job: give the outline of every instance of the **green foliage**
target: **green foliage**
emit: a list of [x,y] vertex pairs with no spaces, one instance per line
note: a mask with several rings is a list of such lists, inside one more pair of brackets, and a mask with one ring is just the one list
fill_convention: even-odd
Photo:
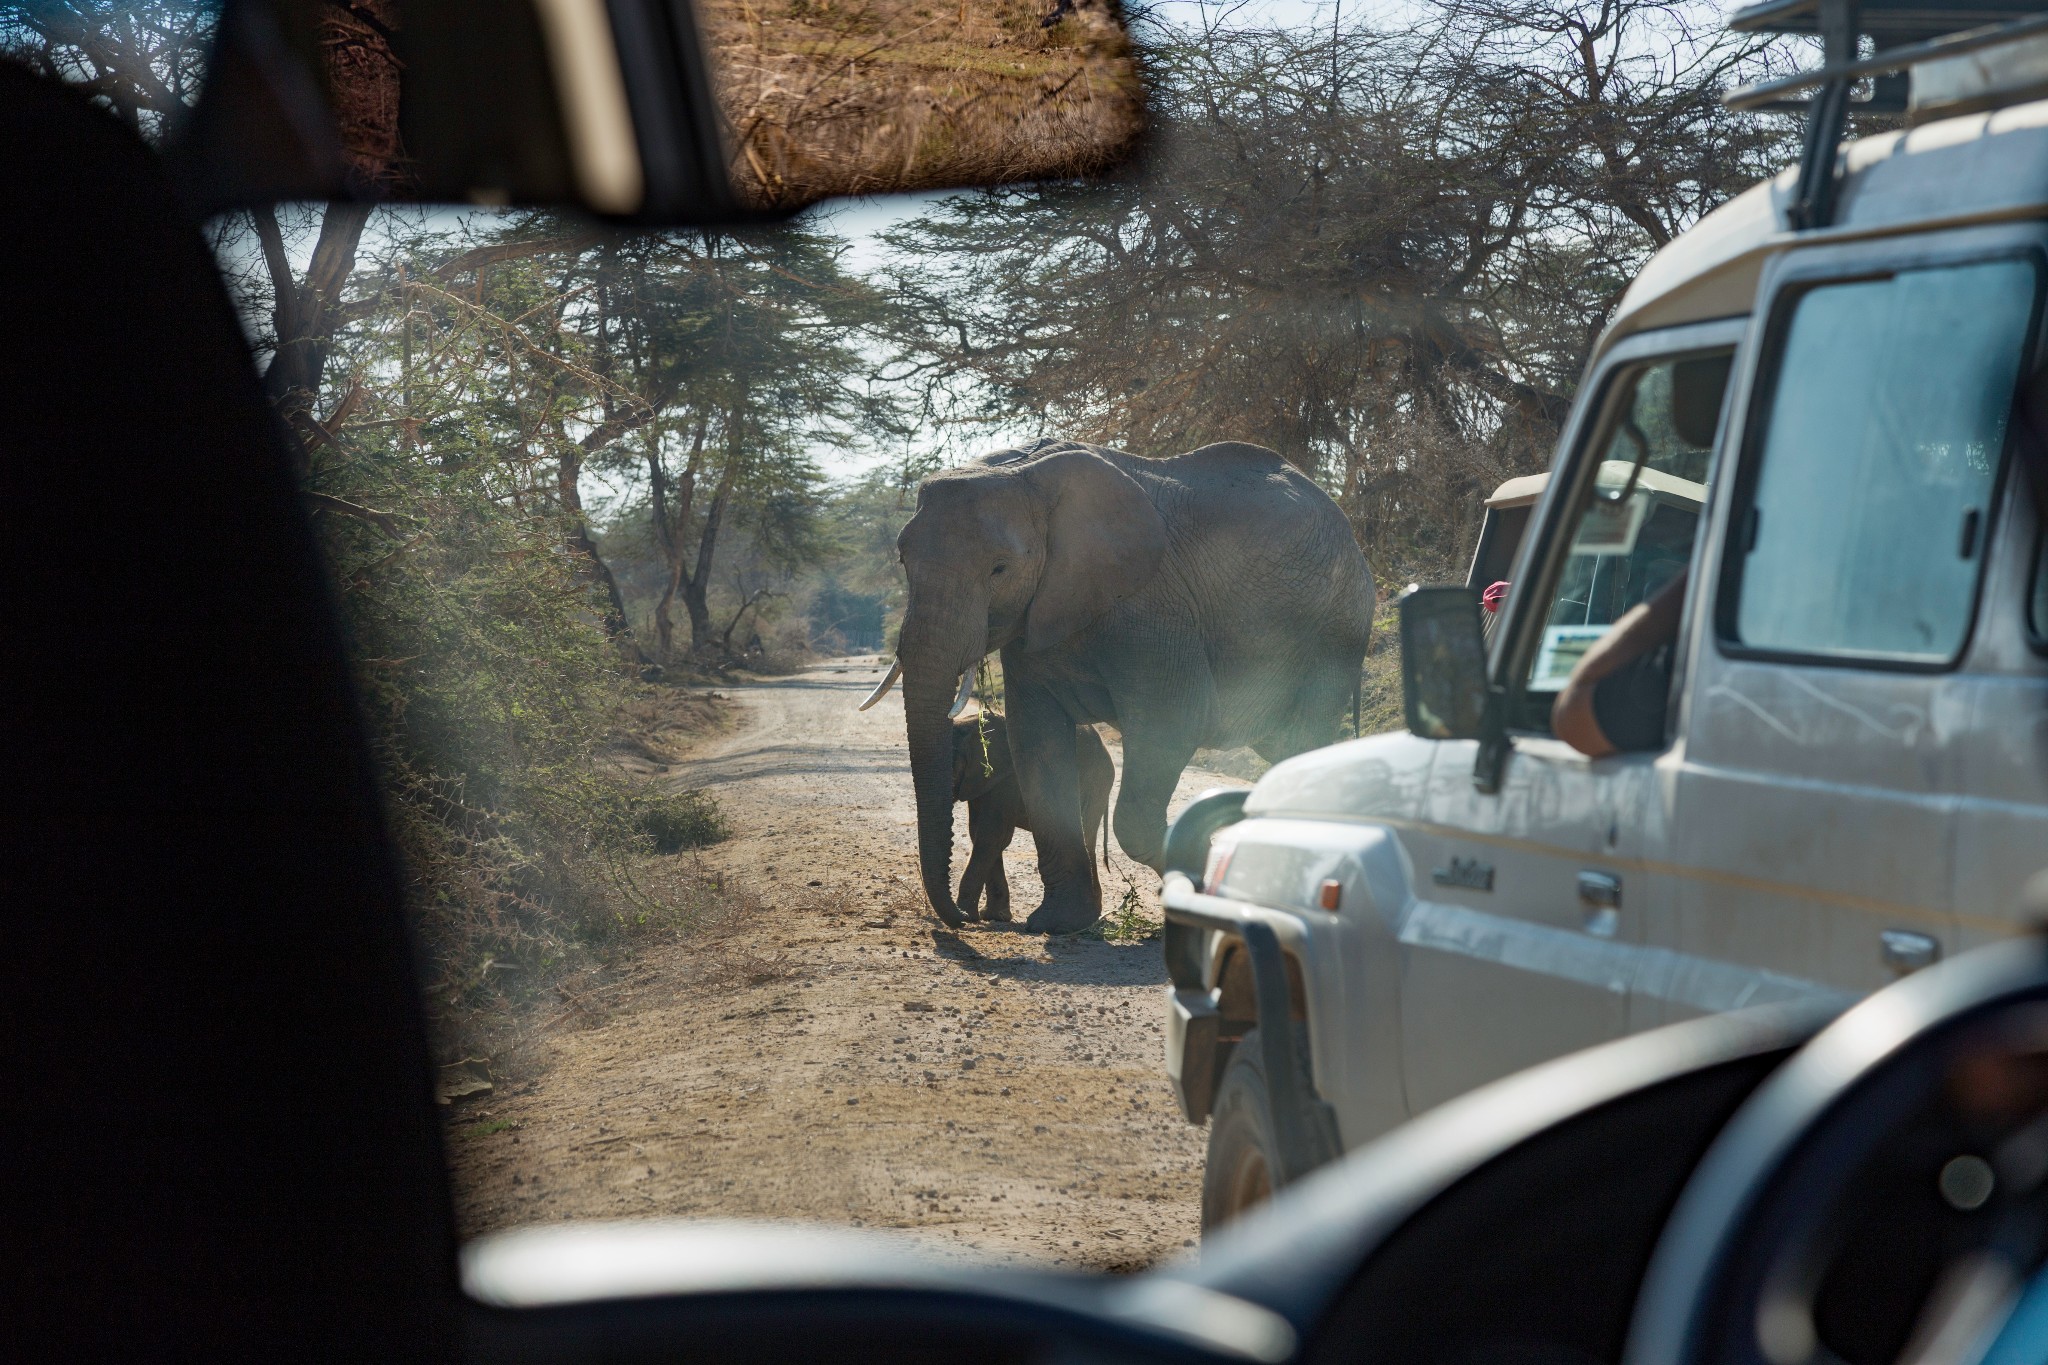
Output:
[[999,657],[988,654],[977,665],[973,694],[980,700],[977,718],[978,735],[981,745],[983,777],[994,776],[994,757],[990,751],[991,737],[990,717],[1003,715],[1002,673]]
[[560,300],[546,254],[498,267],[466,297],[444,288],[408,254],[433,251],[431,239],[400,241],[382,287],[363,301],[364,321],[337,341],[338,439],[314,446],[310,483],[325,509],[319,520],[396,833],[408,869],[431,1005],[452,1037],[550,989],[554,981],[636,927],[666,917],[634,876],[646,852],[699,846],[723,836],[724,820],[705,793],[649,794],[607,762],[608,739],[633,686],[629,649],[606,632],[607,597],[579,540],[580,513],[563,499],[562,469],[583,452],[572,425],[594,416],[591,394],[613,399],[572,336],[539,340],[509,322]]
[[668,855],[722,841],[729,836],[730,828],[721,810],[706,792],[686,791],[638,796],[637,803],[639,829],[649,838],[656,853]]
[[914,503],[914,489],[895,469],[875,470],[836,486],[821,489],[815,508],[817,558],[811,564],[792,568],[786,583],[790,605],[806,626],[810,645],[829,652],[894,652],[894,627],[903,605],[903,582],[895,561],[895,540]]
[[1163,926],[1145,914],[1142,896],[1135,883],[1126,875],[1124,888],[1116,905],[1085,932],[1085,936],[1098,938],[1106,942],[1125,945],[1144,943],[1161,935]]
[[209,66],[223,6],[219,0],[0,0],[0,53],[50,79],[64,81],[85,89],[96,103],[155,145],[195,102]]
[[463,1130],[465,1137],[475,1138],[494,1135],[502,1132],[519,1130],[523,1125],[515,1121],[507,1119],[494,1119],[478,1122]]
[[[1360,713],[1356,735],[1370,735],[1399,730],[1405,726],[1402,691],[1397,599],[1398,587],[1381,584],[1377,614],[1361,680]],[[1348,714],[1344,720],[1348,728],[1351,719]]]
[[328,516],[323,525],[340,581],[342,611],[397,832],[412,876],[435,1006],[479,1008],[507,1003],[538,987],[583,945],[611,937],[632,891],[625,863],[642,839],[630,792],[621,779],[598,776],[592,764],[628,682],[602,630],[590,582],[563,549],[559,514],[535,496],[526,464],[482,443],[463,444],[452,429],[439,457],[421,458],[374,446],[355,457],[322,462],[317,486],[403,516],[411,534],[397,547],[351,518]]
[[887,602],[881,595],[860,593],[848,589],[836,574],[824,574],[813,594],[807,614],[814,640],[826,641],[851,650],[876,650],[881,647]]
[[[625,395],[649,416],[643,434],[592,451],[592,464],[630,487],[602,530],[607,554],[615,560],[654,654],[664,661],[736,654],[754,628],[793,607],[807,568],[834,558],[838,548],[822,510],[831,499],[816,461],[819,451],[844,448],[895,428],[894,399],[866,387],[873,363],[862,342],[887,311],[876,291],[842,268],[833,238],[793,224],[775,231],[649,234],[607,244],[586,282],[606,303],[596,336]],[[676,636],[686,614],[687,646]]]

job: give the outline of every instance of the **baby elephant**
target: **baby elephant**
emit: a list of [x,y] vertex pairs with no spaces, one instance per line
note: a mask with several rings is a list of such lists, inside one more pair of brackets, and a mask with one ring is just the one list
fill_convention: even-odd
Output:
[[[964,716],[954,722],[953,797],[968,803],[971,849],[959,890],[958,905],[968,920],[1010,921],[1010,895],[1001,858],[1017,829],[1031,829],[1012,761],[1002,716]],[[1106,749],[1092,726],[1075,728],[1082,828],[1092,876],[1100,884],[1094,871],[1099,835],[1105,829],[1114,769]],[[977,917],[977,907],[985,886],[987,893],[986,911]]]

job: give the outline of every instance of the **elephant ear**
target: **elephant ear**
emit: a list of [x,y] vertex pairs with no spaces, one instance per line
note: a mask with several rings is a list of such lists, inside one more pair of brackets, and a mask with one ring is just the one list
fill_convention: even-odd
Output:
[[1107,615],[1116,602],[1141,590],[1156,573],[1167,545],[1165,521],[1139,484],[1100,455],[1086,449],[1073,449],[1032,462],[1024,472],[1031,483],[1050,499],[1046,556],[1040,578],[1026,616],[1026,652],[1045,650]]

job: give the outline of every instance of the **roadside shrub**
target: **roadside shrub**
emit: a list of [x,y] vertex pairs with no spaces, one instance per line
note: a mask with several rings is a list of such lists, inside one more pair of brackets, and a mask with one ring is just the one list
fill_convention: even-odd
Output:
[[715,804],[701,793],[657,798],[613,760],[616,731],[640,683],[605,626],[606,598],[559,497],[559,448],[516,436],[544,425],[530,414],[492,407],[498,384],[491,335],[454,328],[442,334],[442,365],[431,372],[385,353],[393,333],[372,331],[346,359],[362,377],[340,440],[320,450],[310,481],[333,509],[318,519],[396,840],[404,861],[426,1003],[444,1056],[491,1055],[513,1042],[524,1010],[561,1002],[639,928],[671,916],[641,882],[650,846],[706,843],[723,832]]
[[643,794],[636,799],[638,828],[650,839],[655,853],[669,855],[719,842],[728,837],[731,830],[712,796],[702,791],[685,790],[656,794]]

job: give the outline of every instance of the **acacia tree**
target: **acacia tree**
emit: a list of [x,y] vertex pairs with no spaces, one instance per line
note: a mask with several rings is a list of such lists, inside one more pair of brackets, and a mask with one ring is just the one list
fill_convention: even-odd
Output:
[[158,144],[197,99],[218,27],[218,6],[192,3],[137,4],[135,0],[0,0],[0,50],[45,76],[80,87],[144,139]]
[[1333,488],[1376,555],[1441,564],[1454,554],[1484,484],[1536,466],[1553,440],[1592,340],[1647,254],[1728,194],[1764,173],[1789,146],[1790,122],[1726,113],[1718,92],[1764,59],[1755,44],[1687,28],[1688,8],[1642,0],[1456,1],[1419,29],[1391,33],[1337,20],[1315,31],[1147,27],[1160,129],[1146,175],[1101,186],[1055,185],[962,195],[890,235],[910,338],[895,379],[923,383],[975,417],[1028,413],[1041,423],[1160,455],[1225,438],[1267,443]]
[[890,422],[889,401],[865,387],[875,364],[861,346],[862,333],[878,324],[882,304],[871,289],[841,268],[836,241],[815,231],[787,227],[765,232],[683,232],[623,240],[598,261],[590,278],[595,300],[587,311],[588,334],[605,368],[651,415],[640,438],[607,457],[615,469],[632,462],[644,476],[645,510],[664,574],[653,616],[662,657],[674,653],[673,605],[679,598],[689,623],[692,652],[722,650],[738,618],[718,628],[711,607],[721,541],[737,518],[748,530],[750,555],[760,563],[784,569],[818,554],[815,514],[822,480],[811,452],[818,446],[854,441],[873,424]]
[[[398,124],[403,65],[392,44],[401,20],[396,0],[329,0],[318,7],[315,27],[320,67],[338,149],[349,181],[362,199],[337,201],[282,217],[273,206],[256,207],[221,227],[225,255],[245,257],[249,268],[230,275],[241,288],[245,316],[262,319],[255,340],[263,366],[264,390],[299,440],[295,451],[302,480],[309,478],[314,447],[331,437],[347,392],[322,414],[327,365],[338,332],[372,307],[368,297],[346,300],[363,236],[372,215],[371,197],[405,188],[408,159]],[[292,235],[312,239],[304,270],[294,268]],[[234,240],[242,227],[255,239],[252,247]],[[348,506],[329,504],[326,511],[352,512]]]
[[[230,266],[247,318],[258,323],[255,338],[266,390],[299,440],[295,449],[302,478],[308,474],[314,445],[329,437],[337,408],[318,416],[329,352],[338,330],[359,315],[344,298],[371,209],[365,202],[339,202],[285,216],[265,206],[213,226],[216,242]],[[78,86],[146,140],[159,145],[171,140],[200,95],[220,32],[220,5],[182,0],[0,0],[0,51],[54,79]],[[405,155],[396,119],[402,67],[391,44],[399,20],[394,0],[327,0],[316,15],[318,57],[346,173],[367,195],[403,186]],[[287,229],[313,240],[305,269],[295,269]],[[329,504],[327,510],[354,513],[346,504]]]

